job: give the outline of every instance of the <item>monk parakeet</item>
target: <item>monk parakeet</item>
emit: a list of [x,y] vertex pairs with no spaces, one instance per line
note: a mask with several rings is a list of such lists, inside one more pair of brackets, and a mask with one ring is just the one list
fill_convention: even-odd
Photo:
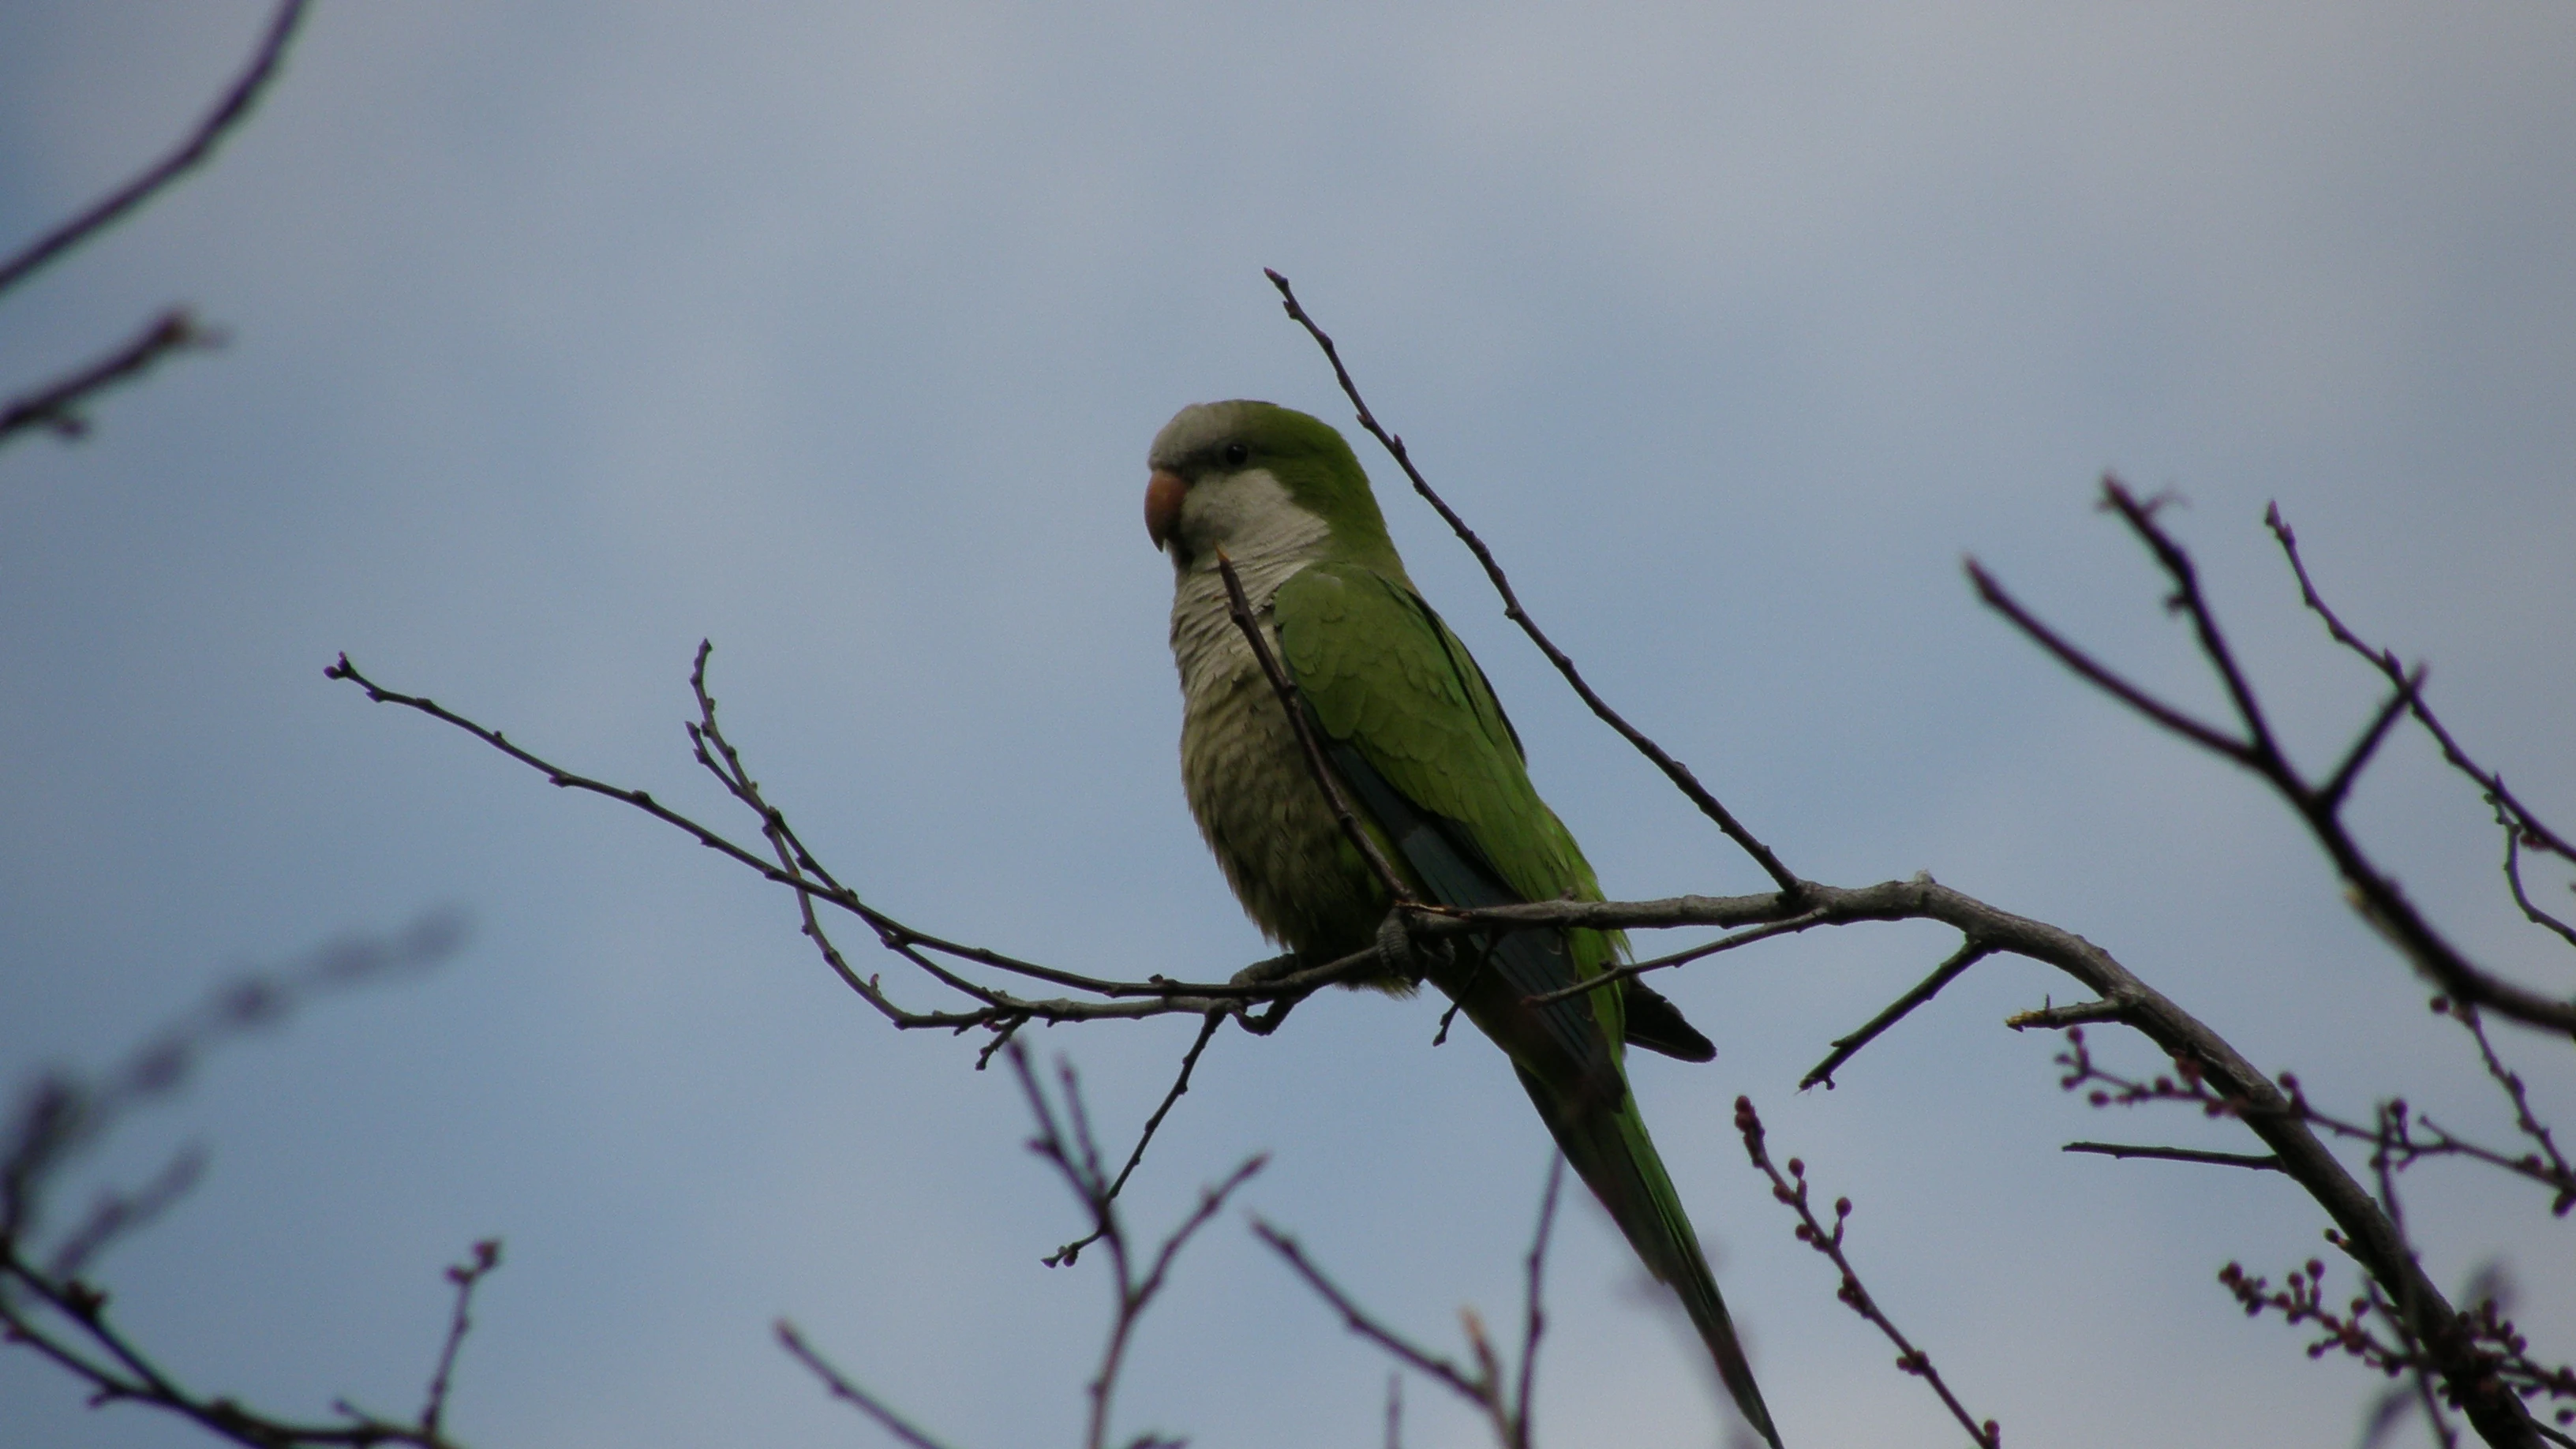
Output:
[[[1278,659],[1293,680],[1346,799],[1417,900],[1462,907],[1602,895],[1580,848],[1528,780],[1521,744],[1477,664],[1409,580],[1360,465],[1341,435],[1316,418],[1262,401],[1230,401],[1185,407],[1153,440],[1145,511],[1150,537],[1174,564],[1176,587],[1170,634],[1185,703],[1180,750],[1188,805],[1244,909],[1266,934],[1318,964],[1371,946],[1391,904],[1374,871],[1340,831],[1283,707],[1230,615],[1217,558],[1229,558]],[[1411,954],[1421,973],[1506,1053],[1565,1156],[1611,1214],[1649,1270],[1675,1289],[1743,1413],[1775,1449],[1780,1444],[1697,1239],[1627,1088],[1622,1051],[1630,1043],[1689,1060],[1708,1060],[1714,1048],[1666,1001],[1633,978],[1551,1005],[1526,1000],[1604,972],[1626,951],[1623,937],[1578,928],[1426,943]],[[1419,980],[1396,972],[1375,985],[1410,992]]]

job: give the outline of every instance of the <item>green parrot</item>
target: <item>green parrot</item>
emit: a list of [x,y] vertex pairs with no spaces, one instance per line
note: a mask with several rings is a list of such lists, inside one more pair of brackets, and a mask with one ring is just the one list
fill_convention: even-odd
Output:
[[[1295,683],[1346,799],[1417,900],[1460,907],[1603,896],[1579,846],[1529,782],[1521,743],[1469,652],[1416,591],[1391,540],[1364,471],[1341,435],[1319,419],[1266,402],[1238,400],[1185,407],[1153,440],[1145,511],[1149,535],[1175,566],[1171,637],[1185,703],[1180,749],[1188,805],[1237,897],[1265,934],[1317,963],[1372,946],[1391,904],[1374,871],[1343,834],[1311,773],[1290,720],[1231,616],[1218,558],[1229,558],[1279,661]],[[1603,973],[1626,952],[1623,936],[1575,928],[1415,947],[1420,972],[1506,1053],[1567,1159],[1608,1210],[1649,1270],[1676,1290],[1743,1414],[1775,1449],[1780,1443],[1696,1236],[1648,1134],[1623,1072],[1626,1044],[1702,1062],[1715,1050],[1670,1003],[1635,979],[1544,1006],[1526,1000]],[[1420,978],[1394,973],[1372,985],[1409,993]]]

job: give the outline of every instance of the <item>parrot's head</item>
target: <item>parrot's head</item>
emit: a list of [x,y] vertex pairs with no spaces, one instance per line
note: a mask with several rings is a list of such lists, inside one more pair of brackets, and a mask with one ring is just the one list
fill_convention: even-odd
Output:
[[1186,406],[1159,432],[1150,448],[1145,514],[1150,537],[1182,572],[1212,567],[1218,549],[1238,558],[1296,556],[1357,559],[1379,566],[1400,577],[1402,571],[1365,473],[1340,433],[1315,417],[1265,401],[1235,400]]

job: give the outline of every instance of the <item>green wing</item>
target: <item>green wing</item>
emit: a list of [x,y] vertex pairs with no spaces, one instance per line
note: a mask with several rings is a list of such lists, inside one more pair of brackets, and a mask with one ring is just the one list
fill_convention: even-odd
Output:
[[[1285,663],[1332,746],[1345,777],[1398,848],[1429,898],[1451,905],[1478,906],[1565,897],[1600,899],[1597,880],[1571,835],[1530,785],[1517,737],[1462,642],[1409,588],[1361,564],[1320,562],[1289,579],[1272,603]],[[1615,942],[1596,931],[1567,932],[1551,982],[1525,982],[1529,990],[1555,989],[1598,974],[1615,958]],[[1591,1009],[1612,1041],[1623,1035],[1619,993],[1604,991]]]
[[[1343,774],[1358,792],[1388,791],[1402,798],[1372,812],[1393,837],[1410,814],[1418,827],[1397,843],[1430,899],[1462,907],[1559,898],[1600,899],[1597,880],[1571,835],[1531,787],[1517,735],[1465,646],[1408,586],[1360,563],[1318,563],[1290,579],[1273,604],[1288,666],[1324,728]],[[1685,1061],[1709,1061],[1715,1047],[1658,993],[1632,977],[1597,1010],[1611,1036]],[[1570,934],[1554,986],[1600,971],[1625,950],[1624,938],[1581,930]]]
[[1377,772],[1418,808],[1451,823],[1511,890],[1525,899],[1549,899],[1570,892],[1599,899],[1597,880],[1573,839],[1529,783],[1517,738],[1466,648],[1409,589],[1362,565],[1321,563],[1301,571],[1280,589],[1273,603],[1286,665],[1330,736],[1355,746]]

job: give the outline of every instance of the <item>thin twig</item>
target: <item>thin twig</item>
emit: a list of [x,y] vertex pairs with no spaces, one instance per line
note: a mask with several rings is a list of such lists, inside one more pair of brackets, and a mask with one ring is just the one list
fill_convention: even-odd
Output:
[[1758,926],[1669,954],[1605,970],[1562,988],[1522,997],[1522,1005],[1539,1006],[1583,996],[1608,984],[1692,962],[1779,936],[1801,932],[1829,922],[1821,912],[1811,911],[1795,917]]
[[307,9],[307,0],[283,0],[272,13],[268,26],[246,69],[179,148],[113,193],[39,237],[0,265],[0,292],[8,291],[43,266],[135,209],[209,156],[218,142],[245,118],[277,71],[285,51]]
[[1833,1072],[1913,1010],[1926,1003],[1969,968],[1993,952],[1972,936],[1922,981],[1856,1031],[1833,1042],[1830,1054],[1804,1075],[1798,1085],[1802,1092],[1822,1081],[1831,1090]]
[[[1375,948],[1277,978],[1237,983],[1194,983],[1156,977],[1141,981],[1115,981],[1064,971],[917,930],[877,909],[828,874],[794,836],[781,813],[769,807],[719,732],[708,732],[706,762],[759,817],[792,859],[776,864],[712,828],[661,803],[645,790],[623,787],[574,772],[527,751],[500,733],[424,698],[392,690],[370,680],[343,655],[325,669],[325,677],[352,682],[374,702],[402,706],[465,732],[562,788],[590,793],[635,808],[770,881],[855,915],[877,932],[881,945],[980,1004],[965,1011],[913,1012],[895,1006],[872,977],[861,977],[833,952],[827,957],[839,976],[900,1028],[961,1030],[1032,1020],[1130,1019],[1171,1014],[1201,1015],[1210,1010],[1301,996],[1321,986],[1369,974],[1381,964]],[[972,983],[930,960],[928,952],[1105,997],[1106,1001],[1025,998]]]
[[2050,1005],[2009,1015],[2003,1024],[2016,1032],[2028,1029],[2055,1029],[2097,1022],[2117,1022],[2125,1020],[2128,1008],[2121,1003],[2097,1000],[2067,1004],[2063,1006]]
[[2576,926],[2538,906],[2527,893],[2521,871],[2521,851],[2524,834],[2517,822],[2507,816],[2505,807],[2500,801],[2493,804],[2498,824],[2504,827],[2505,849],[2503,869],[2512,899],[2528,920],[2551,931],[2572,946],[2576,946]]
[[2103,666],[2021,606],[1973,557],[1963,565],[1982,602],[2000,613],[2068,669],[2164,727],[2238,763],[2253,767],[2252,752],[2247,745],[2151,696]]
[[2144,1159],[2239,1167],[2256,1170],[2282,1171],[2282,1166],[2277,1154],[2246,1154],[2170,1147],[2079,1141],[2065,1144],[2059,1150],[2068,1153],[2101,1155],[2117,1159]]
[[[2512,1104],[2518,1129],[2534,1143],[2547,1165],[2549,1178],[2560,1188],[2551,1208],[2554,1215],[2565,1216],[2576,1207],[2576,1173],[2558,1147],[2551,1130],[2537,1119],[2532,1110],[2523,1078],[2505,1065],[2485,1031],[2482,1018],[2474,1007],[2445,1001],[2440,1005],[2446,1013],[2455,1016],[2474,1038],[2487,1071]],[[2534,1169],[2540,1168],[2539,1156],[2526,1155],[2520,1162]]]
[[2482,767],[2463,750],[2409,679],[2393,651],[2373,648],[2345,625],[2316,588],[2299,551],[2295,533],[2274,504],[2267,504],[2264,522],[2273,533],[2300,586],[2303,602],[2326,626],[2331,637],[2378,669],[2406,698],[2410,712],[2439,743],[2446,761],[2478,784],[2483,792],[2511,814],[2517,831],[2529,837],[2531,843],[2576,863],[2576,844],[2548,828],[2504,783],[2500,775]]
[[[1967,568],[1981,598],[2065,666],[2154,722],[2261,776],[2289,804],[2344,879],[2356,910],[2445,994],[2535,1026],[2576,1035],[2576,1001],[2544,995],[2479,969],[2422,916],[2392,878],[2377,868],[2346,829],[2340,810],[2352,781],[2340,775],[2326,786],[2312,785],[2283,753],[2201,589],[2190,556],[2157,522],[2154,502],[2137,499],[2116,477],[2104,477],[2103,507],[2120,515],[2174,583],[2168,606],[2189,617],[2204,657],[2235,704],[2242,737],[2228,734],[2144,693],[2048,627],[2017,602],[1973,560]],[[2380,661],[2396,689],[2424,716],[2414,678],[2388,658]],[[2437,730],[2454,762],[2503,800],[2501,781],[2476,768]],[[2369,751],[2357,748],[2350,767],[2356,770]],[[2375,745],[2376,729],[2363,736],[2363,746]]]
[[2352,786],[2409,702],[2421,690],[2426,671],[2419,665],[2399,688],[2392,692],[2328,781],[2316,792],[2320,806],[2330,812],[2340,809]]
[[[2397,1329],[2407,1355],[2420,1406],[2443,1449],[2456,1449],[2457,1437],[2444,1414],[2435,1391],[2431,1355],[2424,1350],[2429,1324],[2420,1316],[2410,1280],[2400,1282],[2397,1302],[2392,1306],[2375,1283],[2368,1285],[2369,1298]],[[2382,1103],[2377,1110],[2379,1146],[2370,1160],[2378,1181],[2380,1201],[2402,1244],[2406,1242],[2406,1227],[2395,1183],[2390,1146],[2393,1137],[2403,1137],[2405,1114],[2402,1104]]]
[[138,377],[165,357],[181,351],[219,347],[225,339],[220,332],[200,326],[185,308],[170,308],[149,322],[135,336],[98,360],[26,395],[0,406],[0,444],[21,431],[47,429],[68,440],[86,435],[90,425],[79,409],[91,397],[117,383]]
[[[2576,1179],[2551,1147],[2548,1160],[2536,1152],[2516,1156],[2454,1135],[2425,1114],[2408,1114],[2402,1098],[2391,1103],[2401,1113],[2395,1127],[2367,1126],[2321,1109],[2306,1095],[2297,1074],[2283,1071],[2277,1080],[2288,1109],[2301,1121],[2340,1140],[2373,1143],[2374,1155],[2393,1155],[2400,1169],[2429,1158],[2456,1157],[2477,1161],[2551,1190],[2554,1213],[2564,1214],[2576,1202]],[[2246,1100],[2212,1085],[2202,1065],[2185,1056],[2174,1056],[2172,1072],[2147,1080],[2127,1077],[2100,1067],[2091,1056],[2090,1046],[2080,1028],[2067,1030],[2067,1047],[2054,1060],[2066,1070],[2059,1083],[2067,1091],[2085,1090],[2095,1107],[2163,1102],[2194,1106],[2210,1119],[2242,1116]],[[2534,1120],[2525,1130],[2545,1140],[2548,1131]],[[2510,1096],[2520,1079],[2499,1080]]]
[[476,1287],[501,1263],[501,1242],[498,1238],[479,1241],[473,1245],[471,1261],[448,1268],[447,1277],[457,1287],[449,1330],[430,1382],[419,1422],[422,1434],[434,1439],[439,1433],[448,1397],[455,1361],[470,1327],[469,1309]]
[[945,1445],[917,1427],[857,1385],[809,1345],[796,1325],[783,1317],[774,1323],[774,1332],[784,1349],[824,1383],[831,1395],[860,1409],[898,1440],[914,1449],[946,1449]]
[[1962,1404],[1937,1371],[1926,1352],[1914,1346],[1879,1307],[1858,1278],[1843,1250],[1844,1232],[1853,1209],[1849,1197],[1836,1199],[1834,1225],[1828,1230],[1813,1212],[1803,1161],[1792,1157],[1785,1177],[1768,1156],[1765,1130],[1748,1096],[1737,1097],[1735,1123],[1753,1165],[1771,1180],[1774,1197],[1791,1208],[1799,1220],[1794,1236],[1833,1263],[1841,1275],[1836,1297],[1879,1330],[1900,1351],[1895,1365],[1903,1372],[1923,1378],[1980,1449],[1999,1449],[1999,1426],[1993,1418],[1979,1422]]
[[1482,1407],[1489,1404],[1491,1393],[1450,1360],[1419,1347],[1377,1321],[1309,1259],[1295,1237],[1256,1217],[1251,1227],[1256,1235],[1285,1261],[1313,1291],[1342,1316],[1346,1327],[1414,1370],[1437,1381],[1461,1397]]
[[[1115,1200],[1141,1159],[1159,1127],[1174,1105],[1188,1090],[1192,1074],[1203,1052],[1225,1019],[1223,1012],[1210,1012],[1184,1058],[1172,1086],[1144,1125],[1135,1145],[1115,1179],[1108,1184],[1104,1197]],[[1076,1262],[1081,1250],[1101,1238],[1103,1228],[1096,1226],[1092,1232],[1058,1249],[1056,1253],[1042,1260],[1048,1267],[1069,1266]]]
[[1561,1191],[1565,1162],[1563,1154],[1551,1154],[1548,1176],[1531,1248],[1525,1258],[1525,1300],[1523,1349],[1517,1371],[1512,1420],[1525,1440],[1528,1433],[1537,1356],[1545,1320],[1542,1304],[1544,1268]]
[[1476,557],[1505,606],[1505,616],[1518,625],[1595,714],[1644,755],[1732,841],[1752,858],[1786,895],[1796,896],[1804,884],[1768,847],[1749,832],[1686,767],[1607,704],[1585,680],[1570,657],[1545,634],[1521,603],[1491,550],[1430,485],[1410,459],[1401,438],[1383,427],[1369,408],[1329,337],[1301,306],[1287,277],[1267,268],[1265,274],[1279,292],[1287,315],[1301,326],[1324,352],[1344,393],[1356,410],[1358,423],[1392,455],[1418,495],[1428,502]]

